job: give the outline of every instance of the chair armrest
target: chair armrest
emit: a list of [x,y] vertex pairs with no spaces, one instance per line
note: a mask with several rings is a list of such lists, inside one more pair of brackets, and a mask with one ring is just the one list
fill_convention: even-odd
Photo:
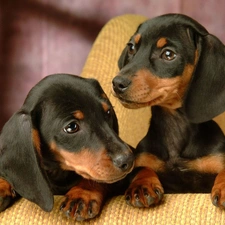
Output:
[[119,70],[117,64],[120,55],[123,49],[126,45],[130,38],[136,30],[139,24],[145,21],[147,18],[142,16],[136,15],[131,15],[127,15],[119,16],[114,18],[107,23],[103,28],[99,34],[92,48],[82,72],[81,76],[86,77],[90,77],[98,79],[103,88],[105,92],[108,96],[113,105],[117,115],[119,123],[120,137],[129,144],[135,147],[139,141],[143,138],[147,131],[149,124],[150,112],[150,108],[145,108],[133,110],[124,108],[116,98],[112,95],[111,91],[112,81],[113,77],[117,74]]
[[[125,15],[113,19],[103,28],[95,42],[82,72],[82,77],[92,77],[98,79],[115,107],[119,120],[121,137],[129,143],[135,146],[145,133],[148,127],[150,115],[149,109],[133,110],[126,109],[111,95],[111,80],[118,73],[117,60],[126,43],[135,31],[137,26],[147,18],[135,15]],[[180,224],[223,224],[225,220],[225,211],[215,207],[211,202],[209,194],[169,194],[164,197],[163,203],[158,206],[145,209],[134,208],[126,204],[124,196],[117,196],[108,201],[104,207],[100,216],[90,221],[85,222],[81,224],[106,225],[121,225],[125,224],[134,225],[140,224],[157,225],[167,224],[171,225]],[[55,202],[53,210],[49,213],[45,212],[33,203],[23,198],[18,201],[9,208],[0,214],[0,225],[32,225],[36,224],[47,225],[59,224],[72,225],[80,225],[80,222],[75,222],[71,219],[67,219],[59,210],[60,204],[64,196],[55,196]]]

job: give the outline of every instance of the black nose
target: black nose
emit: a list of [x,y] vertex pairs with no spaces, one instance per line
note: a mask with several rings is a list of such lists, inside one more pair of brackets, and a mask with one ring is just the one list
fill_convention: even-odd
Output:
[[113,160],[113,164],[124,172],[127,171],[129,171],[133,166],[134,162],[134,158],[133,154],[123,155],[119,154],[115,156],[114,156]]
[[125,92],[131,83],[131,80],[127,79],[126,77],[120,76],[116,76],[113,80],[112,82],[113,86],[113,91],[114,89],[115,93],[120,94]]

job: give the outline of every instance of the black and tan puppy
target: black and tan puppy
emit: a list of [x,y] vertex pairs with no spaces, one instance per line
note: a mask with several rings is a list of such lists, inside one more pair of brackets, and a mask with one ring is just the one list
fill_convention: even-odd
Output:
[[122,141],[118,136],[118,125],[116,115],[110,102],[97,81],[93,79],[88,79],[66,74],[58,74],[49,76],[40,81],[29,93],[23,105],[19,111],[15,113],[5,125],[0,136],[0,212],[9,206],[18,195],[23,197],[37,204],[45,211],[50,211],[53,207],[53,194],[65,194],[66,198],[62,204],[61,209],[69,216],[79,220],[89,219],[95,217],[100,211],[104,202],[112,188],[103,183],[113,183],[123,178],[132,170],[134,162],[133,154],[129,146]]
[[219,39],[208,33],[204,27],[194,20],[184,15],[176,14],[167,14],[148,20],[139,26],[136,32],[132,37],[123,51],[119,61],[120,72],[113,80],[114,94],[126,108],[137,108],[151,106],[152,116],[149,129],[145,137],[139,143],[136,150],[136,167],[142,167],[135,176],[126,193],[126,198],[129,204],[139,207],[146,207],[160,202],[164,193],[207,192],[211,192],[212,202],[217,206],[225,208],[225,137],[218,125],[211,119],[225,110],[225,48]]

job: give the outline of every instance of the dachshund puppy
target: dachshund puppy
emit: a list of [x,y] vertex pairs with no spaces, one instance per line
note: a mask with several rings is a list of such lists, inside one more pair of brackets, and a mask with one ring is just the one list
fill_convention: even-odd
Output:
[[23,197],[37,204],[45,211],[51,211],[53,207],[53,194],[65,194],[65,201],[62,203],[61,208],[67,216],[80,220],[89,219],[95,217],[100,211],[111,189],[108,185],[123,178],[132,170],[134,163],[134,156],[129,146],[118,137],[118,125],[116,115],[110,102],[97,81],[93,79],[87,79],[72,75],[64,74],[58,74],[49,76],[40,81],[29,93],[23,105],[19,111],[15,113],[5,125],[0,136],[0,212],[8,207],[18,195]]
[[151,107],[152,115],[148,132],[138,145],[135,151],[136,162],[134,166],[139,167],[126,193],[126,199],[129,204],[138,207],[148,207],[161,201],[164,193],[205,193],[210,192],[213,204],[220,207],[225,208],[225,137],[218,125],[211,119],[225,110],[225,48],[219,39],[208,33],[204,27],[194,20],[184,15],[176,14],[167,14],[148,20],[140,25],[135,33],[131,38],[122,53],[118,62],[120,70],[119,74],[112,81],[114,94],[126,108]]

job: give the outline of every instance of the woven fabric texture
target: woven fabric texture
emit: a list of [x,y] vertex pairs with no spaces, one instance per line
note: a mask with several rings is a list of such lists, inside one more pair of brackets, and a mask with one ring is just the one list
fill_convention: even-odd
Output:
[[223,225],[225,220],[225,212],[212,205],[209,195],[205,194],[186,194],[178,195],[165,195],[164,201],[161,205],[147,209],[142,209],[134,208],[125,204],[125,200],[123,196],[116,197],[107,202],[103,209],[101,214],[98,218],[85,222],[75,222],[74,220],[66,218],[59,210],[60,203],[64,197],[60,196],[55,196],[55,206],[52,212],[48,213],[43,211],[37,206],[30,202],[24,199],[21,199],[10,208],[0,214],[0,224],[3,225],[46,225],[72,225],[77,224],[89,225],[87,224],[96,225],[170,225],[212,225]]
[[[49,213],[43,211],[36,205],[22,198],[12,206],[0,214],[0,225],[7,225],[60,225],[81,224],[106,225],[139,225],[144,224],[153,225],[196,225],[200,224],[205,225],[213,224],[214,225],[225,224],[225,211],[215,207],[211,204],[210,194],[176,194],[172,195],[166,195],[161,205],[147,209],[138,209],[127,205],[123,196],[118,196],[113,198],[106,203],[100,216],[90,221],[81,223],[65,217],[59,210],[60,204],[64,196],[55,196],[55,205],[53,211]],[[125,109],[111,94],[111,80],[118,73],[117,61],[120,54],[125,45],[140,23],[147,19],[137,15],[123,15],[112,19],[101,31],[93,46],[81,75],[87,77],[97,78],[100,82],[104,90],[111,100],[119,119],[120,131],[121,137],[130,144],[135,146],[138,142],[145,134],[149,124],[150,112],[148,108],[137,110],[133,110]],[[217,120],[225,125],[225,116],[220,116]]]

